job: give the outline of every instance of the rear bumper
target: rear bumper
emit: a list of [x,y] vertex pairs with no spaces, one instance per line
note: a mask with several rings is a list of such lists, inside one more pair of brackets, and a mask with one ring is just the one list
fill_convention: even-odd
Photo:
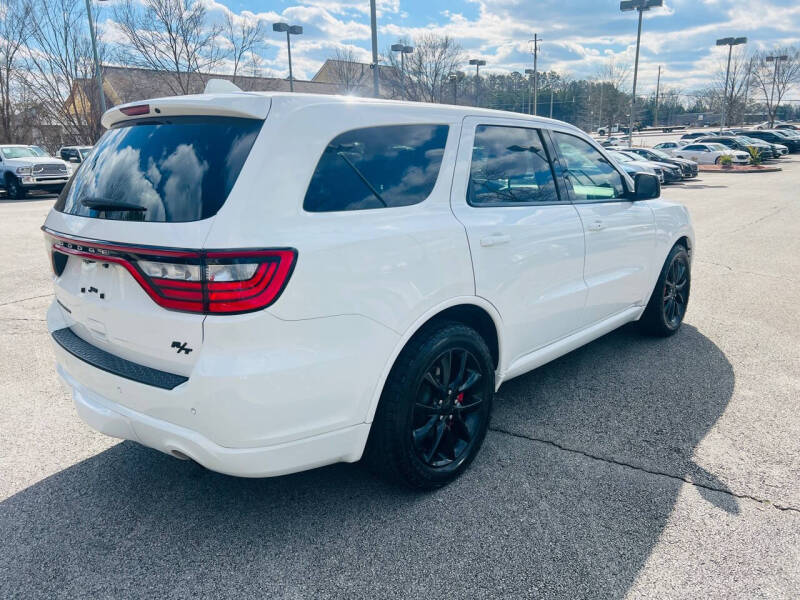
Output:
[[58,365],[58,373],[71,388],[77,413],[91,427],[109,436],[133,441],[179,458],[188,457],[211,470],[235,476],[250,477],[265,477],[287,474],[339,462],[354,462],[359,460],[369,432],[369,424],[363,424],[291,442],[266,447],[246,448],[228,448],[216,444],[194,431],[136,412],[95,394],[76,381],[62,366]]
[[257,477],[283,474],[338,462],[359,461],[369,432],[368,415],[389,355],[397,342],[397,335],[368,319],[352,315],[285,322],[265,312],[209,320],[205,327],[205,340],[191,373],[180,381],[161,381],[166,374],[140,365],[132,371],[130,361],[71,345],[57,334],[69,326],[55,301],[48,312],[48,330],[55,335],[52,344],[60,376],[71,388],[78,413],[92,427],[110,436],[132,440],[170,454],[180,453],[213,470],[233,475]]

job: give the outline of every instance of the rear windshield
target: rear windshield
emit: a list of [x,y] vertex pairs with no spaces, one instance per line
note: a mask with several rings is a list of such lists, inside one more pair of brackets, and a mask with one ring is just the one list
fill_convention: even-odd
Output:
[[68,214],[96,218],[153,222],[186,222],[204,219],[215,215],[224,203],[237,178],[263,123],[261,120],[208,116],[138,120],[110,130],[101,138],[89,160],[84,161],[56,203],[55,209]]

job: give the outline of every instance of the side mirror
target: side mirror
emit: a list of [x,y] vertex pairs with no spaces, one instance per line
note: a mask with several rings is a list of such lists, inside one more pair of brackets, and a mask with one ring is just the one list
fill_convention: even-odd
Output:
[[635,186],[634,191],[631,195],[631,200],[646,200],[659,198],[661,187],[660,182],[657,176],[649,173],[636,173],[633,178]]

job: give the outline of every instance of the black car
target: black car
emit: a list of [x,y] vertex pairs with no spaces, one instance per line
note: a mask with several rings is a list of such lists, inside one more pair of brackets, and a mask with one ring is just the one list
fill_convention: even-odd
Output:
[[650,161],[672,164],[680,167],[682,175],[684,179],[698,176],[698,164],[691,160],[674,157],[660,150],[648,148],[624,148],[625,151],[634,153]]
[[746,137],[759,139],[774,144],[781,144],[786,146],[789,150],[789,152],[796,152],[800,151],[800,138],[796,138],[783,135],[780,132],[767,130],[754,130],[745,132]]
[[[736,136],[708,136],[696,141],[704,143],[719,143],[733,149],[748,152],[751,146],[736,139]],[[753,145],[758,151],[762,159],[771,159],[775,158],[775,154],[772,149],[768,144],[764,143],[757,146]]]

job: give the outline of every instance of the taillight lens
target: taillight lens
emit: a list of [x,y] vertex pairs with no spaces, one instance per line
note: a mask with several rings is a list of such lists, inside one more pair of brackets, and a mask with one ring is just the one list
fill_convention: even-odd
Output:
[[290,248],[255,250],[234,250],[194,251],[125,246],[79,241],[47,233],[52,242],[52,258],[56,275],[62,274],[55,266],[63,255],[74,255],[86,259],[118,264],[127,270],[157,304],[171,310],[209,314],[237,314],[263,309],[276,301],[288,282],[296,261],[297,251]]

